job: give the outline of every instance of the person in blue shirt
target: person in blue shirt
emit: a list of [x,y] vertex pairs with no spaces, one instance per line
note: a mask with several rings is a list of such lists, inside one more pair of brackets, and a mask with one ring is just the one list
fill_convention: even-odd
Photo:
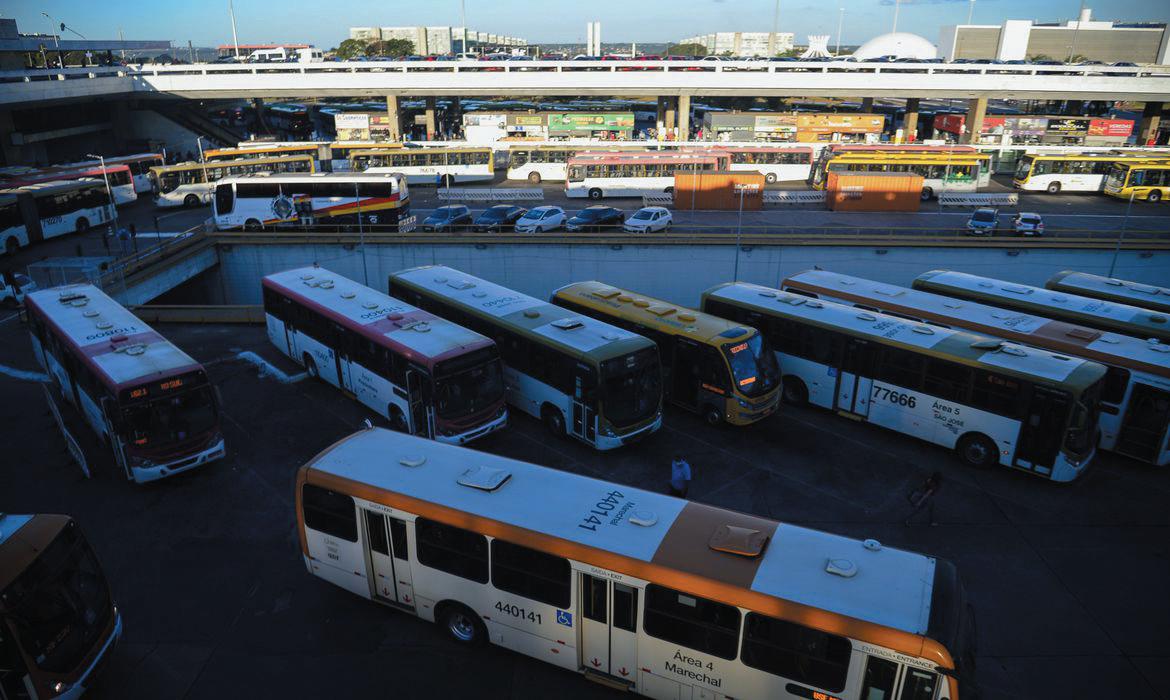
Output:
[[686,498],[692,476],[690,465],[685,461],[681,455],[675,453],[671,465],[670,494],[677,497]]

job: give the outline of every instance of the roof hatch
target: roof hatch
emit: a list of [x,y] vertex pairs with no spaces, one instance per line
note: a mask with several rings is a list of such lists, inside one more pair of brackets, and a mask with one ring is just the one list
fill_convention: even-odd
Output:
[[709,540],[709,547],[714,550],[735,554],[747,557],[758,557],[762,552],[768,540],[768,535],[758,530],[729,525],[719,525]]
[[551,325],[562,330],[571,330],[582,327],[584,324],[580,318],[572,317],[559,319],[552,322]]
[[650,305],[647,310],[651,313],[657,316],[662,317],[675,313],[676,309],[673,307],[665,305]]
[[604,288],[593,291],[593,295],[605,299],[610,299],[620,295],[620,291],[613,288]]
[[1101,336],[1100,332],[1085,328],[1074,327],[1065,334],[1072,338],[1085,341],[1091,341],[1095,340]]
[[511,473],[505,470],[481,466],[466,469],[458,480],[459,484],[472,488],[488,492],[493,492],[502,486],[511,477]]

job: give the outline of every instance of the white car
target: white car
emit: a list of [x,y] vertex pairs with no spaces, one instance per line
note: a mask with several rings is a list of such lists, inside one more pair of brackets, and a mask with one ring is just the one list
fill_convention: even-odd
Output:
[[561,207],[553,206],[540,206],[530,210],[522,217],[515,222],[514,229],[517,233],[532,232],[544,232],[557,229],[564,225],[566,218],[565,212]]
[[1022,212],[1017,215],[1014,220],[1014,230],[1018,235],[1027,236],[1042,236],[1045,228],[1042,218],[1038,213]]
[[643,233],[668,230],[672,224],[672,213],[664,207],[651,206],[641,208],[626,220],[623,227],[625,231],[630,232]]

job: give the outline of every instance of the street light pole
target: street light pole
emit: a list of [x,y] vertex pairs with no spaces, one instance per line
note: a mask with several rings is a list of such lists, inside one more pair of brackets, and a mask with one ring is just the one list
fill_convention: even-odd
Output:
[[229,0],[229,13],[231,21],[232,29],[234,51],[236,60],[239,61],[239,46],[238,42],[236,24],[233,1]]
[[1126,233],[1128,220],[1134,199],[1136,195],[1136,191],[1132,191],[1126,210],[1121,231],[1118,237],[1108,274],[1111,279],[1114,275],[1115,267],[1122,242]]
[[739,257],[741,246],[742,216],[743,210],[743,200],[746,187],[740,184],[739,193],[739,206],[737,227],[736,236],[736,246],[734,267],[733,278],[733,282],[738,281],[738,271]]
[[198,135],[196,139],[198,151],[199,151],[200,163],[204,163],[205,161],[204,153],[203,148],[201,142],[204,137],[202,135]]
[[839,10],[839,21],[838,26],[836,48],[835,55],[840,56],[842,38],[841,37],[843,26],[843,20],[846,8],[842,7]]
[[972,25],[973,12],[975,5],[976,0],[969,0],[969,9],[967,21],[967,25]]
[[893,20],[892,33],[896,33],[899,15],[900,5],[900,0],[895,0],[894,2],[895,10]]
[[1074,55],[1075,55],[1075,48],[1080,26],[1084,12],[1085,2],[1081,0],[1080,7],[1076,21],[1068,55],[1067,63],[1071,63]]
[[111,212],[111,220],[113,227],[114,234],[118,235],[118,222],[116,204],[109,181],[108,173],[105,166],[104,157],[101,155],[87,154],[87,158],[94,158],[99,160]]
[[776,55],[776,49],[778,45],[778,35],[777,37],[780,5],[780,0],[776,0],[774,8],[772,31],[769,37],[769,47],[768,45],[769,58]]
[[366,248],[364,238],[364,227],[363,227],[360,204],[359,186],[356,181],[354,184],[355,202],[358,224],[359,235],[363,268],[364,284],[369,287],[368,267],[366,253]]

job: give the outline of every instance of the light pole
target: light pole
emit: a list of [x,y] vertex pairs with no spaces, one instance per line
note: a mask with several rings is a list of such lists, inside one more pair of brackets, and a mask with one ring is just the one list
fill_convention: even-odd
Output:
[[469,52],[467,44],[468,26],[467,28],[465,5],[465,0],[460,0],[462,30],[462,52],[465,53]]
[[967,20],[967,25],[971,25],[973,17],[973,12],[975,5],[976,0],[969,0],[969,10]]
[[109,181],[108,173],[105,166],[104,158],[102,155],[86,154],[86,157],[99,160],[107,193],[111,214],[111,220],[113,227],[114,234],[118,235],[118,224],[116,204]]
[[774,8],[772,31],[769,37],[769,48],[768,46],[769,57],[772,57],[776,55],[778,25],[780,5],[780,0],[776,0]]
[[1071,63],[1074,55],[1075,55],[1075,48],[1080,26],[1084,12],[1085,0],[1081,0],[1075,27],[1070,46],[1067,63]]
[[199,153],[200,163],[204,163],[205,161],[204,153],[203,148],[201,142],[204,137],[200,134],[196,139],[198,149]]
[[239,61],[239,48],[233,2],[229,0],[229,13],[231,21],[232,29],[234,52],[236,60]]
[[738,267],[741,244],[742,219],[744,194],[746,190],[746,186],[740,183],[739,188],[739,206],[737,227],[736,236],[736,245],[733,278],[733,282],[738,281]]
[[1109,270],[1108,277],[1112,278],[1114,275],[1115,268],[1121,245],[1125,235],[1132,205],[1136,194],[1136,190],[1131,193],[1126,210],[1121,231],[1118,237],[1111,263]]
[[835,55],[839,57],[841,48],[841,36],[843,28],[843,20],[846,8],[842,7],[839,10],[839,21],[838,26],[836,48]]
[[893,20],[893,24],[891,33],[896,33],[899,15],[900,5],[900,0],[895,0],[894,2],[895,10]]
[[362,220],[359,189],[358,182],[354,183],[355,202],[357,217],[361,252],[363,267],[364,285],[369,286],[367,259],[366,256],[366,250],[364,238],[364,229]]

